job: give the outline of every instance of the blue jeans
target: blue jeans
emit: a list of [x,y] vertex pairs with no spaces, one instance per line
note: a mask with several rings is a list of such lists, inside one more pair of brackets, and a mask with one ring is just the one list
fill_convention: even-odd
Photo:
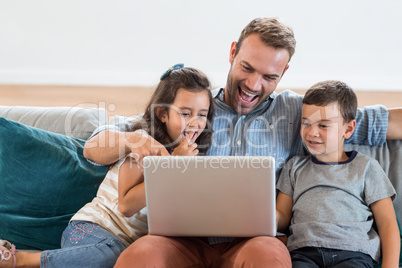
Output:
[[336,267],[338,268],[373,267],[373,260],[369,255],[359,252],[332,249],[313,247],[304,247],[291,251],[290,253],[292,261],[292,268],[310,268],[315,267],[319,268]]
[[73,221],[68,226],[63,233],[61,241],[61,249],[44,251],[41,255],[41,267],[55,267],[59,268],[68,267],[113,267],[117,259],[121,253],[127,246],[114,235],[98,225],[91,222],[79,221]]

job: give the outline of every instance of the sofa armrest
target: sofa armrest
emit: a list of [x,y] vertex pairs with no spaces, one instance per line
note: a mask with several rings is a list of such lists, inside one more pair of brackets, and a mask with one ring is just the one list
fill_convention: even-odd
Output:
[[38,128],[63,135],[74,137],[86,140],[98,126],[107,124],[107,119],[106,110],[102,108],[61,107],[41,107],[19,106],[0,106],[0,116],[8,119],[22,123],[26,125]]

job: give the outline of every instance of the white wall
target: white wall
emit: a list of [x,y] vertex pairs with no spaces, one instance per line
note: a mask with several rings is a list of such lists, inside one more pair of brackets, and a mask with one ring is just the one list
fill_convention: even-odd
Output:
[[174,63],[183,62],[188,66],[200,68],[209,75],[214,85],[224,85],[229,67],[228,56],[231,42],[237,39],[241,30],[251,19],[261,16],[277,16],[293,27],[298,41],[296,52],[290,68],[280,83],[280,88],[306,88],[318,81],[326,79],[341,79],[356,89],[375,90],[402,90],[402,0],[342,0],[334,1],[312,0],[277,1],[213,0],[194,1],[188,0],[152,0],[148,1],[124,0],[0,0],[0,84],[65,84],[88,85],[154,85],[163,71]]

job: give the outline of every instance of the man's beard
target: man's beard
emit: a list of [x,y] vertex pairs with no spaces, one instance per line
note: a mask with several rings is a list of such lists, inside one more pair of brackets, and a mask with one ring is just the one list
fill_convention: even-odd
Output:
[[[237,97],[239,88],[239,84],[236,82],[234,80],[231,74],[231,70],[228,75],[225,91],[227,92],[227,95],[228,99],[224,99],[225,103],[231,107],[232,107],[233,110],[239,114],[241,114],[241,104],[237,101]],[[224,97],[226,97],[225,95],[224,93]]]

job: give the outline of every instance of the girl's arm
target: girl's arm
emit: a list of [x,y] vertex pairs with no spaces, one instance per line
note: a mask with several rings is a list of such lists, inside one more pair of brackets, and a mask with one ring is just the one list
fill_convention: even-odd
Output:
[[[120,212],[126,217],[130,217],[140,210],[146,206],[145,187],[144,182],[144,178],[143,173],[140,166],[137,161],[133,158],[127,157],[125,161],[121,166],[119,171],[118,188],[118,207]],[[195,133],[191,132],[188,136],[173,152],[174,155],[189,155],[189,156],[198,154],[197,143],[189,144],[189,138]]]
[[278,194],[276,201],[276,208],[277,228],[279,232],[284,232],[289,226],[292,215],[293,199],[289,196],[279,191]]
[[391,267],[398,267],[399,265],[400,247],[401,239],[399,230],[393,205],[391,198],[386,198],[375,202],[370,205],[372,211],[374,216],[375,222],[377,226],[381,242],[382,258],[382,268]]
[[118,207],[121,213],[126,217],[130,217],[140,210],[146,206],[145,192],[144,179],[141,169],[137,162],[133,158],[127,157],[125,161],[121,166],[119,171],[118,188]]

